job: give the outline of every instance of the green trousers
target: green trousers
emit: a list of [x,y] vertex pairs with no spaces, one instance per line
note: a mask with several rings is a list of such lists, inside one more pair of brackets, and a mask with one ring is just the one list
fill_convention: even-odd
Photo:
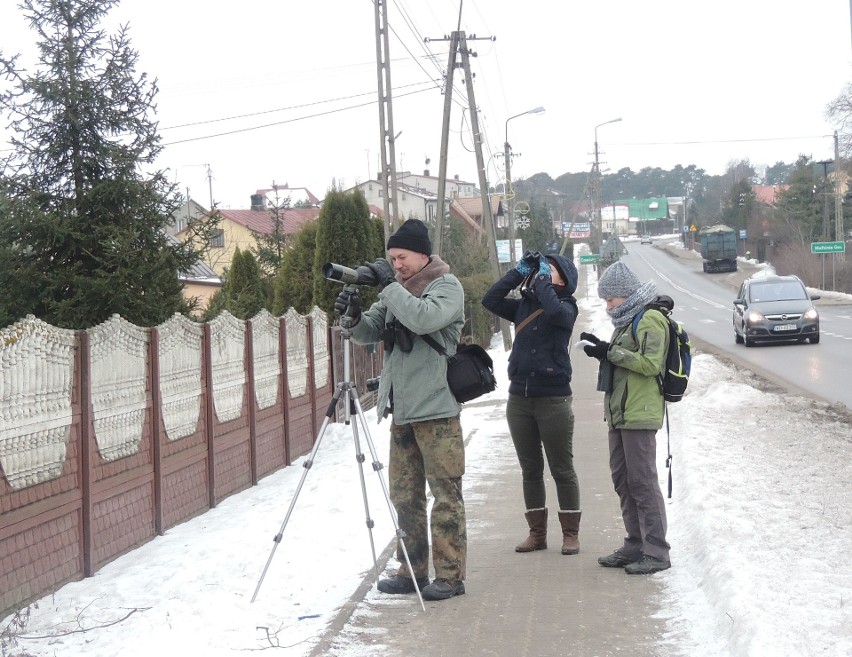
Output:
[[546,492],[544,478],[544,458],[546,454],[550,472],[554,480],[560,510],[580,510],[579,485],[573,463],[573,440],[574,418],[571,396],[530,398],[509,394],[506,410],[507,420],[522,472],[523,492],[526,509],[537,509],[546,507]]

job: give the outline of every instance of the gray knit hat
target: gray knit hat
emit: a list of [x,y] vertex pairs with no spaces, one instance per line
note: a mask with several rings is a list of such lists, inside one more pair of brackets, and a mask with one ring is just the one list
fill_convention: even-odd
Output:
[[641,283],[636,274],[629,269],[624,263],[619,260],[614,263],[607,268],[600,277],[598,284],[598,296],[603,299],[624,298],[628,297],[641,287]]

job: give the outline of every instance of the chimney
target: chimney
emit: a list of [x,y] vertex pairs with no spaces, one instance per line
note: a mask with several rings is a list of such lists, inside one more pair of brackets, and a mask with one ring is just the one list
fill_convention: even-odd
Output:
[[428,177],[430,176],[430,172],[429,169],[425,169],[423,174],[424,176]]
[[457,181],[459,181],[459,174],[455,174],[454,176],[454,180]]
[[251,210],[256,211],[262,211],[266,210],[266,199],[264,194],[252,194],[250,198],[251,198]]

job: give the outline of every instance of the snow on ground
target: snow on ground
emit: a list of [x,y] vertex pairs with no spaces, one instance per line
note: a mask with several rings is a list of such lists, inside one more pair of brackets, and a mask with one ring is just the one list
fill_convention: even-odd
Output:
[[[669,506],[669,534],[677,564],[659,579],[664,583],[663,617],[668,631],[659,638],[660,654],[675,657],[787,657],[852,655],[852,572],[847,563],[852,550],[852,431],[847,418],[834,415],[827,404],[761,390],[762,382],[753,375],[700,353],[694,360],[689,392],[683,402],[670,406],[675,494]],[[388,422],[376,425],[374,411],[365,413],[369,435],[359,430],[358,448],[367,456],[363,471],[367,505],[362,491],[353,430],[341,424],[330,424],[323,435],[311,469],[301,467],[306,459],[263,479],[258,486],[223,501],[219,506],[105,566],[94,577],[71,583],[39,601],[13,648],[4,636],[1,655],[131,657],[160,653],[219,657],[243,651],[288,647],[287,656],[306,656],[342,606],[348,602],[372,568],[373,560],[367,516],[374,521],[373,539],[377,556],[389,545],[393,534],[392,516],[380,480],[369,464],[387,459]],[[505,384],[487,398],[495,402],[465,409],[462,422],[467,433],[503,429]],[[465,484],[475,496],[478,482],[499,469],[516,466],[492,455],[488,443],[473,436],[468,449],[469,470]],[[609,336],[610,328],[600,301],[582,299],[580,330],[589,330]],[[254,603],[251,599],[291,504],[294,508]],[[497,373],[505,373],[507,355],[498,345],[491,351]],[[663,458],[664,429],[658,438]],[[0,631],[11,623],[11,616],[0,623]]]

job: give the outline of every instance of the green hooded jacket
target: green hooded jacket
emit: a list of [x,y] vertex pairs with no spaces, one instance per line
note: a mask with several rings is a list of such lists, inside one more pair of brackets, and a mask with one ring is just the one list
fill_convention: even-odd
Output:
[[413,296],[398,282],[390,284],[380,292],[378,301],[362,314],[360,322],[352,328],[352,338],[355,342],[365,344],[380,342],[385,325],[396,318],[415,335],[411,351],[407,353],[396,347],[389,352],[385,350],[377,402],[377,411],[380,420],[393,388],[393,416],[395,425],[458,416],[462,408],[450,390],[446,379],[447,359],[418,336],[428,334],[444,348],[449,356],[454,354],[464,325],[464,290],[456,276],[446,273],[429,282],[420,297]]
[[649,309],[642,316],[637,327],[637,335],[634,339],[631,323],[614,330],[601,372],[610,371],[611,381],[605,395],[605,417],[610,428],[617,429],[659,430],[662,426],[664,417],[664,402],[658,379],[665,365],[669,338],[667,319],[656,310]]

